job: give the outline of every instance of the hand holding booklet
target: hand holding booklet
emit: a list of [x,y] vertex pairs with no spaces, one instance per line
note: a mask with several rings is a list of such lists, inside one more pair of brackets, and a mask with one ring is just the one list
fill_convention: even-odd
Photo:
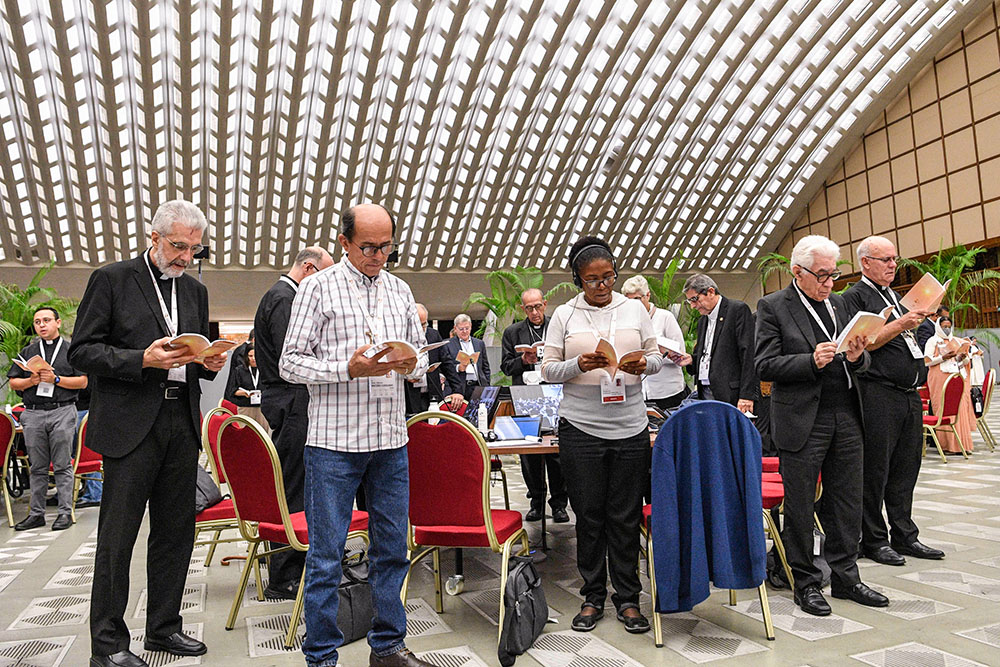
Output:
[[942,285],[931,273],[925,273],[900,301],[901,305],[911,311],[934,312],[940,305],[950,284],[950,279]]
[[602,353],[609,359],[609,366],[602,369],[606,372],[613,378],[620,367],[625,364],[643,359],[645,354],[643,350],[639,349],[630,351],[619,357],[613,345],[606,339],[602,337],[598,341],[597,347],[594,353]]
[[188,348],[189,353],[197,355],[196,362],[200,363],[207,357],[218,355],[226,352],[237,345],[234,341],[219,339],[211,342],[203,335],[195,333],[187,333],[174,337],[163,346],[169,349],[175,349]]
[[418,349],[407,341],[401,340],[390,340],[371,347],[364,352],[364,356],[370,358],[386,349],[391,349],[386,355],[380,358],[379,363],[393,363],[403,361],[410,359],[415,359],[420,355],[441,347],[447,344],[447,340],[426,345]]
[[19,356],[12,361],[19,366],[23,370],[29,373],[37,373],[43,370],[53,370],[52,366],[45,361],[40,355],[35,355],[26,360]]
[[836,353],[847,352],[850,341],[859,336],[866,338],[868,342],[874,340],[884,326],[893,309],[893,306],[887,306],[879,313],[874,313],[863,311],[856,313],[835,341],[837,345]]
[[456,359],[459,363],[470,364],[476,364],[478,361],[481,352],[474,352],[471,354],[467,353],[461,350],[457,354]]
[[532,344],[519,344],[515,346],[515,351],[521,354],[532,351],[533,349],[537,351],[544,347],[544,341],[538,341]]

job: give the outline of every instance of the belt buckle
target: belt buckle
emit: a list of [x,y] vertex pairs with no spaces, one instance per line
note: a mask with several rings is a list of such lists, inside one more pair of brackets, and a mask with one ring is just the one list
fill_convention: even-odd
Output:
[[181,387],[172,385],[166,387],[164,393],[164,398],[167,400],[173,400],[181,398]]

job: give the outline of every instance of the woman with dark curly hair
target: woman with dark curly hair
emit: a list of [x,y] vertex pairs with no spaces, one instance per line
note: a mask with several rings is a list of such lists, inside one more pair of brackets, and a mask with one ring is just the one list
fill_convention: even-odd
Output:
[[[615,260],[608,243],[590,235],[577,240],[568,256],[575,283],[583,292],[555,310],[547,333],[541,374],[546,382],[564,384],[559,423],[560,453],[570,501],[576,517],[578,567],[584,582],[581,592],[585,599],[580,613],[571,621],[574,631],[591,631],[603,616],[608,570],[615,590],[612,600],[628,633],[648,632],[650,624],[638,609],[640,585],[637,569],[643,490],[647,487],[651,452],[640,376],[658,372],[662,361],[650,318],[642,303],[612,291],[617,275]],[[640,350],[615,368],[605,350],[609,344],[619,359],[631,351]]]

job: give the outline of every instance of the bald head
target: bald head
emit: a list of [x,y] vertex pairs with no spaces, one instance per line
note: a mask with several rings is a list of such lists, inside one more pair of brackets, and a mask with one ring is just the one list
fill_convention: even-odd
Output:
[[317,246],[310,246],[300,251],[296,257],[292,267],[287,275],[300,284],[304,278],[328,267],[333,264],[333,260],[330,254],[324,248]]
[[881,236],[869,236],[860,243],[857,250],[861,270],[863,275],[877,284],[883,286],[889,286],[895,278],[897,263],[896,249],[891,240]]
[[378,275],[394,248],[395,220],[386,208],[376,204],[360,204],[343,211],[341,223],[341,232],[338,239],[350,263],[363,274],[373,278]]
[[423,328],[426,328],[428,320],[428,312],[425,306],[421,303],[416,303],[416,307],[418,315],[419,320]]
[[544,319],[545,310],[547,303],[541,290],[535,288],[531,288],[524,291],[521,296],[521,307],[530,323],[536,326],[542,325]]

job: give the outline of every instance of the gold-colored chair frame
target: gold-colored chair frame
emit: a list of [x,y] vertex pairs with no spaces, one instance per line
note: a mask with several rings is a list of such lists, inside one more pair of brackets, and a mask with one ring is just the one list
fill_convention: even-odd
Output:
[[[523,555],[529,553],[529,545],[527,533],[523,527],[516,531],[501,544],[497,536],[492,522],[490,498],[490,478],[491,458],[485,441],[479,431],[467,420],[455,414],[437,411],[428,411],[413,416],[406,422],[407,428],[416,423],[433,419],[450,421],[456,423],[471,435],[479,447],[483,462],[482,507],[485,528],[491,551],[502,555],[499,598],[498,643],[502,632],[504,619],[504,599],[510,555],[515,542],[521,540],[521,549],[517,555]],[[416,544],[414,527],[408,522],[407,538],[410,563],[402,588],[401,598],[405,606],[408,593],[408,583],[414,566],[430,553],[432,558],[435,586],[435,608],[438,613],[443,613],[443,602],[440,563],[440,546]],[[460,547],[464,548],[487,548],[485,547]],[[414,556],[418,548],[423,550]]]
[[72,466],[74,482],[71,503],[71,517],[73,524],[77,521],[75,513],[75,509],[82,486],[85,479],[98,479],[103,482],[103,461],[101,471],[85,473],[78,473],[78,469],[79,465],[85,438],[84,439],[85,428],[89,418],[89,412],[81,421],[78,427],[77,432],[75,452],[73,457]]
[[[944,426],[941,422],[945,415],[936,415],[937,419],[937,424],[931,424],[923,423],[923,432],[931,437],[943,462],[948,463],[947,459],[939,440],[936,431],[939,428],[949,428],[954,435],[964,458],[968,460],[968,454],[965,446],[954,424]],[[952,381],[964,382],[959,373],[952,373],[945,380],[942,386],[941,393],[941,399],[939,405],[943,408],[948,387]],[[954,419],[957,423],[957,412]]]
[[[292,550],[308,552],[308,544],[304,544],[299,541],[291,524],[284,488],[282,472],[278,455],[270,438],[257,422],[244,416],[234,415],[225,420],[219,430],[220,462],[223,474],[228,478],[221,455],[221,445],[223,434],[228,427],[236,425],[252,429],[261,440],[268,452],[277,489],[277,500],[288,545],[275,549],[259,550],[262,543],[268,542],[259,536],[256,522],[245,521],[241,519],[236,494],[230,490],[241,536],[251,545],[226,625],[226,630],[232,630],[238,617],[239,607],[245,594],[251,569],[255,572],[258,601],[264,601],[263,584],[260,576],[259,563],[262,559],[283,551]],[[293,607],[284,645],[286,649],[292,649],[297,628],[300,621],[304,601],[305,579],[305,568],[303,568],[298,591]],[[369,541],[367,531],[349,531],[346,539],[360,537],[367,545]]]
[[986,420],[992,400],[992,396],[996,385],[996,370],[990,369],[985,373],[990,382],[984,382],[984,389],[982,413],[976,420],[978,429],[985,442],[989,447],[991,452],[995,451],[996,440]]
[[[222,538],[222,532],[226,530],[238,530],[239,526],[237,520],[225,519],[210,521],[196,522],[194,540],[194,547],[209,545],[209,551],[203,564],[209,568],[218,544],[243,542],[243,536]],[[210,473],[217,486],[221,487],[220,477],[209,441],[208,432],[211,416],[218,414],[226,414],[232,416],[231,412],[220,405],[212,409],[203,417],[201,433],[202,448],[207,454]],[[203,532],[214,532],[214,536],[209,539],[199,541],[199,535]]]
[[6,420],[10,426],[10,436],[6,443],[1,443],[7,454],[2,460],[3,469],[0,475],[0,484],[3,488],[3,497],[6,513],[10,528],[15,525],[12,512],[12,507],[9,492],[7,486],[7,478],[9,470],[9,460],[13,447],[13,443],[16,432],[14,421],[10,416],[3,412],[0,418]]

